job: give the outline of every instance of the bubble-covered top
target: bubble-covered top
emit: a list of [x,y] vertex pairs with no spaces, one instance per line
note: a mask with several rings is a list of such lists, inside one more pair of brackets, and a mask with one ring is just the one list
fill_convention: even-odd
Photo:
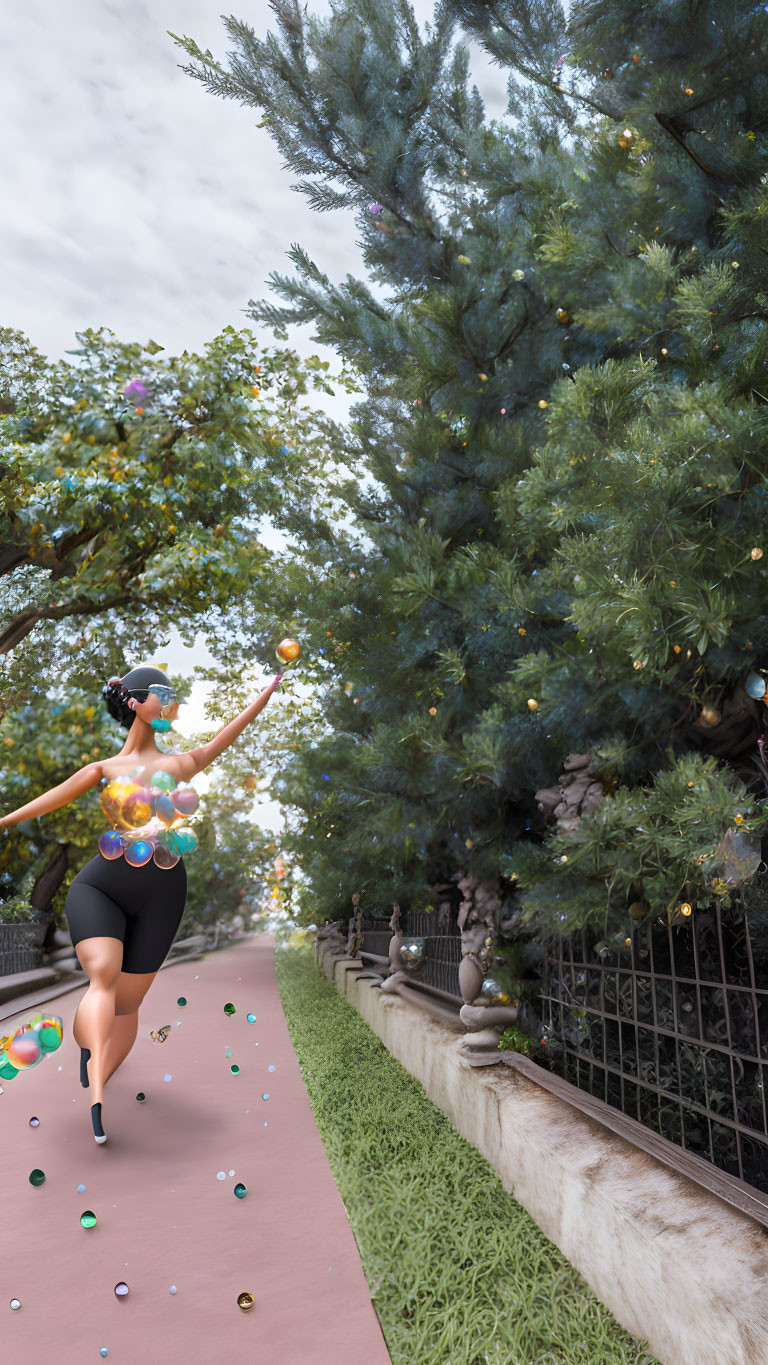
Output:
[[194,850],[197,842],[193,830],[184,822],[199,809],[199,795],[188,783],[179,785],[171,774],[161,769],[152,773],[150,783],[146,785],[141,777],[144,768],[138,767],[106,780],[99,802],[111,828],[99,838],[99,851],[108,861],[123,857],[130,866],[143,866],[151,860],[161,869],[170,869],[178,863],[183,854]]

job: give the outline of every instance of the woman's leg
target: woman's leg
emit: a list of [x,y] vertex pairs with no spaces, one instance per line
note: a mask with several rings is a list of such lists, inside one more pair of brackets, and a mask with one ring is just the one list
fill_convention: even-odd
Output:
[[90,1049],[88,1068],[92,1103],[99,1103],[103,1100],[104,1071],[104,1052],[114,1024],[116,988],[122,965],[123,945],[121,940],[109,937],[91,937],[76,943],[76,954],[84,970],[90,979],[89,986],[78,1006],[73,1024],[73,1034],[77,1043],[82,1047]]
[[105,1083],[114,1073],[128,1055],[136,1039],[138,1026],[138,1008],[158,973],[154,972],[140,974],[121,971],[116,988],[115,1004],[116,1012],[113,1028],[104,1050],[104,1068],[103,1079]]

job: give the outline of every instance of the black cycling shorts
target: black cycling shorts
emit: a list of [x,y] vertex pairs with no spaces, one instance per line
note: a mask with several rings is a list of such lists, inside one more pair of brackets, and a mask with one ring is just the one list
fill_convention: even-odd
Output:
[[159,868],[153,859],[139,868],[128,864],[123,857],[109,861],[99,853],[73,878],[65,902],[65,914],[74,947],[82,940],[96,936],[117,938],[123,943],[122,972],[140,974],[157,971],[165,960],[181,921],[187,895],[187,872],[182,858],[170,869]]

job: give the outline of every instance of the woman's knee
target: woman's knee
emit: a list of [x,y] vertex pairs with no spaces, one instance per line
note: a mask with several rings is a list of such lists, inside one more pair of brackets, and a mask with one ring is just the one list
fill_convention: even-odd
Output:
[[122,967],[123,945],[120,940],[112,938],[94,938],[79,941],[75,949],[78,959],[92,982],[103,988],[116,987]]

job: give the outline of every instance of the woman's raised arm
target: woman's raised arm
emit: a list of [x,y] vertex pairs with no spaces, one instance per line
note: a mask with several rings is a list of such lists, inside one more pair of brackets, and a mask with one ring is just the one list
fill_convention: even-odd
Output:
[[98,762],[93,762],[80,769],[62,783],[13,812],[0,818],[0,828],[7,828],[51,812],[67,805],[78,797],[98,784],[102,778],[102,765]]
[[235,719],[227,724],[213,740],[191,751],[185,757],[191,756],[195,762],[195,773],[199,772],[207,767],[227,748],[235,741],[246,727],[262,710],[279,684],[282,675],[278,674],[270,685]]

